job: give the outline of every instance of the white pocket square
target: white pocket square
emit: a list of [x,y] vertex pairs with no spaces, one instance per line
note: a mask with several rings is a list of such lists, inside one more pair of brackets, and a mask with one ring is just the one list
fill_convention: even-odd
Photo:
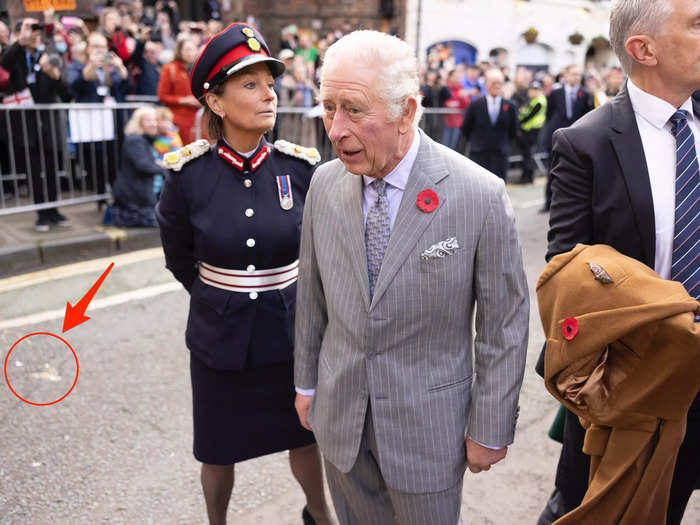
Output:
[[421,259],[426,260],[443,258],[449,255],[453,255],[459,247],[459,243],[455,237],[450,237],[431,246],[423,252],[421,254]]

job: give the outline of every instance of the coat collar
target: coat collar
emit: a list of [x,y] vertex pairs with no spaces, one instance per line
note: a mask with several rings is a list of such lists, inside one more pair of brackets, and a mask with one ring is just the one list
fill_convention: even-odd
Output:
[[655,260],[655,224],[653,200],[648,170],[641,139],[635,115],[627,89],[623,89],[615,98],[609,101],[612,114],[610,140],[617,157],[620,169],[624,178],[630,200],[633,215],[643,242],[644,263],[653,268]]

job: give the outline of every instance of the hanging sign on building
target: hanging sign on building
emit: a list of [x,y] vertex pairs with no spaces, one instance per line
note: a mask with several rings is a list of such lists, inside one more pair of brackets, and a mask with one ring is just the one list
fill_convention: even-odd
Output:
[[61,11],[76,10],[76,0],[23,0],[24,7],[27,12],[36,11],[44,11],[52,7],[56,11]]

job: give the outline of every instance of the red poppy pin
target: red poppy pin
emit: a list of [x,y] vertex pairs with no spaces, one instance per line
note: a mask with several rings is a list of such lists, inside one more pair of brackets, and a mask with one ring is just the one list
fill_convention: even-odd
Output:
[[507,104],[504,104],[502,109],[503,109],[504,113],[505,112],[509,111],[509,107],[511,107]]
[[583,95],[582,91],[579,90],[577,95],[579,99],[583,97]]
[[562,334],[565,339],[570,341],[577,335],[578,331],[578,322],[576,318],[570,318],[565,319],[562,325]]
[[437,208],[439,204],[439,200],[437,194],[433,190],[429,189],[423,189],[418,195],[416,203],[419,209],[425,213],[429,213],[433,211]]

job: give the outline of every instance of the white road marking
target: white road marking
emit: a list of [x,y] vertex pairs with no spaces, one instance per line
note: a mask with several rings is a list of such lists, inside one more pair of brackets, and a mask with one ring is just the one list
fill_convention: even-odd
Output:
[[102,272],[111,262],[115,262],[115,268],[144,261],[164,257],[162,247],[140,250],[123,254],[65,265],[11,277],[0,280],[0,293],[35,285],[58,279],[94,272]]
[[[101,309],[125,303],[131,301],[143,299],[152,297],[166,293],[182,290],[182,285],[178,282],[172,282],[159,285],[152,286],[114,295],[91,302],[86,315],[95,310]],[[64,318],[65,312],[64,308],[27,315],[8,320],[0,321],[0,330],[51,321]]]

